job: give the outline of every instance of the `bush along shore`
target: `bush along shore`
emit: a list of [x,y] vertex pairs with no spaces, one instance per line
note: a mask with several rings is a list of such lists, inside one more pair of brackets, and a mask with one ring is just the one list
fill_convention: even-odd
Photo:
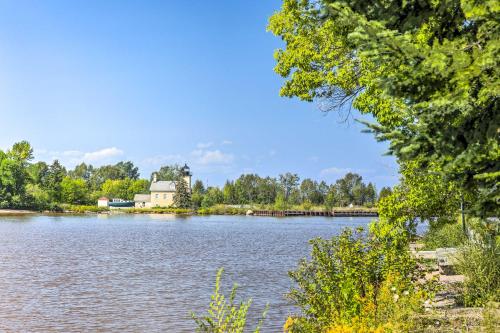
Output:
[[[254,215],[254,211],[264,211],[274,216],[279,216],[279,214],[271,214],[287,211],[310,213],[318,213],[326,211],[320,209],[303,211],[302,207],[292,207],[286,210],[277,210],[272,207],[260,206],[242,206],[238,207],[229,205],[215,205],[210,207],[192,208],[162,207],[140,208],[121,208],[117,209],[108,207],[101,207],[90,205],[76,205],[62,204],[53,206],[51,210],[27,210],[5,209],[0,209],[0,215],[21,215],[38,213],[59,214],[96,214],[100,213],[133,214],[164,214],[187,215]],[[377,208],[355,207],[350,208],[342,207],[332,209],[337,213],[342,212],[350,212],[373,213],[377,212]]]

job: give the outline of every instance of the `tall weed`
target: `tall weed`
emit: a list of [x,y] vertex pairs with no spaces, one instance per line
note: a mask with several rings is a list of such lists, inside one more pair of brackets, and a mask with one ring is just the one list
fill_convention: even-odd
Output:
[[431,225],[426,233],[423,238],[426,250],[433,250],[437,248],[456,247],[464,244],[467,239],[465,235],[461,224],[457,223],[447,223],[449,224],[437,225]]
[[[234,285],[228,299],[220,292],[220,284],[223,271],[222,268],[217,271],[215,288],[211,300],[207,314],[203,316],[199,317],[192,313],[192,317],[197,325],[196,332],[211,333],[242,333],[247,330],[247,314],[252,302],[252,299],[236,304],[235,301],[237,285]],[[257,326],[252,333],[259,333],[264,319],[267,312],[267,307],[259,321]]]
[[463,292],[464,305],[469,306],[483,306],[489,301],[500,302],[500,247],[496,241],[489,244],[485,244],[478,242],[469,242],[461,249],[457,259],[457,269],[458,273],[463,274],[465,278]]

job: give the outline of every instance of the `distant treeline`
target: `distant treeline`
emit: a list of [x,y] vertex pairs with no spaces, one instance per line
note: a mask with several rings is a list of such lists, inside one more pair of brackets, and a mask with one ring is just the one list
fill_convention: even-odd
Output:
[[[11,149],[4,152],[0,150],[0,208],[39,209],[57,209],[60,204],[87,205],[94,205],[99,197],[103,196],[132,200],[135,193],[149,193],[150,179],[140,179],[139,169],[131,161],[97,167],[83,163],[79,164],[73,170],[68,170],[56,160],[49,164],[41,161],[33,163],[33,150],[29,142],[23,141],[13,145]],[[263,178],[255,174],[244,174],[234,181],[227,181],[223,188],[205,186],[200,180],[195,181],[192,188],[191,203],[194,208],[209,207],[218,204],[240,205],[245,204],[272,205],[277,209],[284,209],[291,205],[302,205],[306,208],[313,206],[324,206],[328,207],[353,205],[366,206],[374,206],[379,198],[390,192],[390,188],[383,188],[378,195],[373,183],[365,184],[359,175],[350,172],[330,186],[325,181],[319,182],[307,178],[301,181],[297,174],[285,173],[276,178],[267,177]],[[180,166],[175,165],[161,167],[157,172],[158,180],[176,180],[180,178]]]
[[4,152],[0,150],[0,208],[45,209],[55,209],[62,203],[82,205],[95,204],[98,197],[105,195],[127,199],[132,199],[134,194],[147,192],[149,188],[149,180],[139,179],[138,168],[134,166],[132,162],[120,162],[114,165],[108,165],[97,168],[83,163],[77,166],[72,170],[68,170],[56,160],[49,164],[42,162],[32,163],[33,155],[33,150],[29,142],[23,141],[14,144],[12,148]]
[[198,180],[194,183],[192,191],[192,200],[195,207],[208,207],[218,204],[230,204],[234,205],[245,204],[273,205],[275,209],[286,209],[292,206],[302,206],[307,210],[313,206],[323,206],[329,208],[346,206],[351,205],[372,207],[377,203],[378,199],[390,193],[390,188],[382,188],[379,194],[372,183],[365,183],[360,175],[353,173],[347,173],[343,178],[339,179],[333,184],[328,184],[323,181],[319,182],[308,178],[301,180],[297,174],[285,173],[276,178],[268,177],[263,178],[256,174],[244,174],[234,181],[227,181],[223,187],[211,187],[205,188],[202,182]]

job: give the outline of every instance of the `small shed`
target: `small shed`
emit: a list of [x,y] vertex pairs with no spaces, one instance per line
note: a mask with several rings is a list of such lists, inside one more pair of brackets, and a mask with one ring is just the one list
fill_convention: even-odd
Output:
[[151,206],[151,195],[149,194],[135,194],[134,199],[136,209],[137,208],[150,208]]
[[101,197],[99,198],[97,203],[98,207],[108,207],[109,205],[109,198],[105,197]]

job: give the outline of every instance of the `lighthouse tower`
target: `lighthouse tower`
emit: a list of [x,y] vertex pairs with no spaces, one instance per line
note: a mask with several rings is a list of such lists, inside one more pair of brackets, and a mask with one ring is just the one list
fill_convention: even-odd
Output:
[[181,168],[181,172],[182,176],[188,187],[189,191],[191,191],[191,184],[192,174],[188,165],[186,164]]

